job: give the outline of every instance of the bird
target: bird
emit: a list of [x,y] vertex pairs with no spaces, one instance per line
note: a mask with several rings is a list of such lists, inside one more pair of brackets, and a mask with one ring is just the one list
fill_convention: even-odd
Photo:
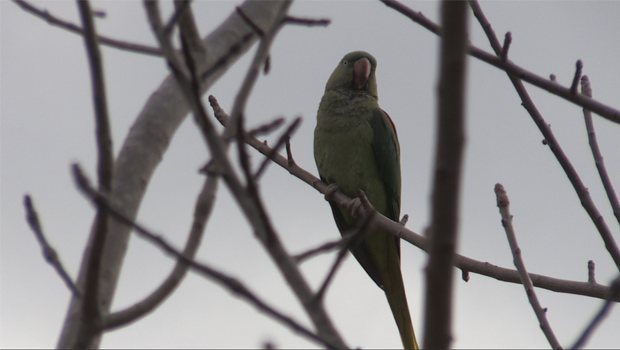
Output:
[[[400,148],[394,124],[388,114],[379,107],[376,76],[377,60],[370,54],[363,51],[355,51],[347,54],[340,61],[328,80],[317,113],[317,122],[314,132],[314,157],[321,180],[327,184],[326,199],[337,189],[358,203],[357,190],[362,190],[374,208],[389,219],[399,222],[401,193]],[[348,249],[374,282],[384,291],[399,331],[404,349],[418,349],[409,311],[400,266],[400,238],[378,228],[372,228],[370,232],[365,233],[361,241]],[[344,207],[329,201],[337,227],[343,236],[361,225],[361,220],[350,214],[350,207]]]

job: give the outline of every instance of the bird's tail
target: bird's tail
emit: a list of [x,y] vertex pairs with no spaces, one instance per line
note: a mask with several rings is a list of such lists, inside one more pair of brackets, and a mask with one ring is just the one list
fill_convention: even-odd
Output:
[[388,278],[384,278],[384,290],[400,334],[404,349],[419,349],[414,332],[405,292],[403,281],[401,273],[399,259],[388,259]]

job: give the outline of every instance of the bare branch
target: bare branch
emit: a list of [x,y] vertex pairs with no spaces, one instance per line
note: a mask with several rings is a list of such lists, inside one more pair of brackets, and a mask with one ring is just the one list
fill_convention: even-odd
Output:
[[[573,80],[571,85],[570,90],[573,95],[576,95],[578,92],[578,86],[581,78],[582,72],[583,64],[581,60],[577,60],[576,64],[576,68]],[[591,95],[587,97],[592,97]]]
[[75,298],[80,298],[81,294],[71,278],[64,268],[55,250],[49,243],[45,237],[35,208],[30,196],[25,194],[24,199],[24,203],[27,221],[39,243],[42,249],[43,256],[48,263],[53,266]]
[[505,35],[504,44],[503,44],[500,56],[501,56],[502,60],[506,61],[507,59],[509,49],[512,41],[512,37],[511,32],[507,32]]
[[587,327],[586,327],[581,335],[571,348],[576,349],[584,347],[589,338],[604,319],[607,315],[613,306],[612,300],[620,298],[620,275],[611,283],[609,290],[609,294],[607,299],[604,303],[599,311],[595,316]]
[[[190,0],[174,0],[175,10],[176,8],[175,14],[179,13],[177,22],[184,45],[187,45],[189,50],[192,55],[194,62],[203,62],[206,58],[207,52],[206,47],[200,36],[199,31],[195,22]],[[169,24],[173,23],[171,18],[168,23]],[[164,28],[164,35],[166,35],[166,28]]]
[[[192,57],[188,52],[187,45],[183,45],[185,56],[191,79],[188,83],[183,73],[171,63],[177,59],[163,46],[171,47],[170,40],[162,35],[162,26],[157,3],[145,1],[145,5],[153,31],[161,45],[174,75],[193,111],[206,142],[217,165],[223,168],[222,176],[253,228],[256,235],[269,253],[300,301],[315,326],[320,337],[339,347],[347,347],[334,327],[322,304],[314,300],[312,291],[292,258],[285,250],[275,231],[256,191],[250,185],[246,190],[239,181],[225,152],[227,145],[222,138],[214,129],[209,120],[199,95],[200,91],[200,84],[197,70]],[[243,133],[240,123],[247,99],[260,71],[260,66],[267,54],[274,37],[280,28],[281,22],[289,8],[290,2],[281,3],[274,21],[264,35],[257,50],[253,61],[235,101],[233,108],[234,113],[225,131],[225,137],[236,135],[237,131]],[[251,185],[251,178],[247,184]]]
[[[272,152],[265,158],[256,172],[254,176],[255,179],[259,179],[262,174],[266,168],[271,162],[271,160],[279,150],[290,138],[300,124],[301,122],[301,117],[297,117],[285,131],[278,140],[272,149]],[[245,144],[243,140],[240,141]]]
[[463,281],[468,282],[470,278],[469,271],[463,269],[462,271],[461,269],[461,277]]
[[245,21],[247,25],[251,27],[252,29],[258,36],[263,37],[265,33],[251,18],[250,19],[238,5],[235,9],[238,15]]
[[[181,17],[190,6],[191,4],[191,0],[185,0],[187,1],[179,0],[175,0],[174,3],[175,7],[175,11],[168,21],[164,28],[163,33],[164,36],[170,36],[175,26]],[[193,14],[191,14],[192,21],[193,23]],[[197,34],[197,29],[196,32]]]
[[285,119],[281,117],[277,118],[270,122],[260,125],[259,126],[248,131],[247,134],[253,137],[257,137],[259,135],[264,134],[268,134],[272,132],[276,129],[280,127],[285,121]]
[[[149,182],[179,125],[184,119],[190,109],[184,93],[180,88],[174,76],[170,74],[154,91],[148,99],[131,127],[118,156],[114,178],[113,192],[110,198],[111,203],[129,217],[135,218]],[[205,61],[197,63],[201,74],[201,93],[213,84],[244,53],[257,38],[253,31],[234,12],[203,39],[209,53]],[[111,219],[109,231],[116,233],[107,238],[102,267],[104,278],[100,287],[101,298],[105,312],[109,310],[116,287],[123,258],[127,250],[130,228]],[[282,4],[275,2],[245,1],[241,6],[246,14],[262,27],[269,27],[275,19]],[[79,311],[82,301],[77,298],[72,298],[57,346],[61,348],[71,347],[80,323]],[[83,286],[87,259],[85,255],[76,285]],[[89,242],[93,240],[92,231]]]
[[295,165],[295,162],[293,157],[291,148],[290,139],[286,139],[286,143],[287,161],[288,167],[291,167]]
[[[123,310],[112,313],[105,317],[104,322],[104,329],[109,330],[121,327],[135,321],[151,312],[170,296],[174,290],[178,287],[185,276],[189,267],[190,266],[179,259],[169,275],[158,288],[145,298],[139,302]],[[206,223],[211,213],[214,204],[218,181],[217,176],[207,176],[205,183],[196,201],[194,212],[194,217],[189,236],[182,254],[190,260],[194,259],[199,246],[202,239]]]
[[190,266],[192,269],[222,286],[230,292],[238,296],[253,305],[258,309],[275,319],[295,332],[300,334],[312,341],[330,348],[338,348],[338,347],[321,338],[300,324],[290,317],[283,314],[263,301],[240,281],[221,272],[203,263],[199,263],[191,259],[181,252],[176,249],[161,236],[153,233],[141,225],[135,222],[118,210],[111,206],[106,197],[97,191],[90,185],[90,181],[83,173],[78,164],[73,164],[73,171],[74,179],[78,188],[82,193],[86,197],[96,205],[105,207],[114,218],[123,224],[132,227],[138,235],[155,245],[167,254],[177,259],[184,264]]
[[588,283],[596,284],[595,273],[595,265],[594,261],[590,260],[589,260],[587,265],[588,269]]
[[[602,284],[572,281],[531,273],[529,275],[535,287],[541,288],[560,293],[581,295],[601,299],[606,298],[608,288]],[[454,261],[454,266],[460,269],[506,282],[522,284],[517,271],[497,266],[487,262],[478,261],[456,253]],[[377,225],[389,232],[405,240],[415,246],[425,251],[427,250],[426,238],[410,230],[378,213],[375,219]],[[295,163],[291,163],[283,156],[276,154],[272,160],[291,174],[315,189],[320,193],[324,194],[327,187],[325,183],[315,176]],[[227,124],[230,118],[217,102],[215,97],[209,95],[209,101],[219,122],[223,125]],[[245,142],[263,155],[271,154],[271,148],[259,140],[248,136]],[[338,190],[333,196],[332,200],[343,207],[348,207],[351,199]],[[324,245],[336,244],[335,241]],[[320,250],[320,246],[315,249]]]
[[281,27],[281,22],[275,23],[265,33],[249,19],[241,9],[237,6],[237,12],[262,38],[256,52],[253,60],[250,66],[242,84],[235,98],[231,113],[232,122],[227,125],[224,135],[227,137],[237,134],[235,128],[238,124],[237,120],[245,110],[246,103],[260,73],[261,68],[268,56],[271,45],[277,33]]
[[327,26],[332,23],[330,19],[318,19],[302,18],[291,16],[286,16],[283,22],[285,24],[290,24],[310,26]]
[[[490,22],[486,18],[478,2],[479,1],[468,1],[473,13],[479,22],[486,35],[489,39],[490,44],[494,52],[499,53],[505,49],[507,54],[508,49],[506,45],[506,41],[508,38],[508,32],[506,35],[504,45],[502,46],[499,41],[494,31]],[[401,9],[405,12],[406,8]],[[411,19],[418,22],[412,18],[408,16]],[[399,12],[403,13],[400,9]]]
[[[557,141],[550,127],[540,113],[531,99],[520,78],[511,74],[507,74],[522,101],[522,105],[528,112],[545,138],[543,142],[548,145],[563,169],[574,188],[579,198],[582,205],[592,220],[604,242],[605,246],[617,267],[620,271],[620,252],[614,238],[604,220],[593,201],[588,190],[583,183],[577,172]],[[482,22],[482,26],[485,26],[484,22],[488,21],[478,6],[479,13],[476,17]],[[497,41],[497,38],[490,37],[490,42]],[[554,82],[548,82],[552,84],[558,85]]]
[[362,224],[357,231],[343,238],[343,243],[331,268],[328,274],[317,292],[315,297],[320,300],[324,299],[325,293],[337,270],[346,256],[349,249],[357,244],[359,244],[364,237],[369,233],[372,227],[372,222],[377,212],[374,208],[370,208],[366,217]]
[[437,102],[438,108],[437,114],[438,122],[435,156],[431,217],[432,233],[429,238],[429,258],[426,268],[424,348],[448,348],[452,340],[451,328],[453,281],[453,264],[458,234],[459,199],[463,149],[465,138],[465,106],[466,57],[468,27],[466,2],[457,2],[443,1],[441,5],[441,15],[443,26],[441,52],[440,77]]
[[[566,280],[530,273],[530,278],[535,286],[541,288],[557,292],[587,296],[602,299],[606,298],[608,289],[605,285]],[[501,267],[485,262],[480,261],[456,254],[454,264],[457,268],[506,282],[521,284],[519,276],[516,270]],[[407,241],[411,244],[427,252],[427,245],[425,237],[410,230],[378,213],[375,219],[375,224],[381,228]],[[272,160],[291,174],[317,190],[320,194],[325,194],[328,185],[312,174],[295,163],[276,153]],[[229,121],[229,117],[219,105],[215,97],[209,95],[209,100],[220,123],[225,126]],[[271,154],[271,148],[259,140],[248,136],[245,142],[263,155]],[[333,194],[332,200],[343,207],[348,207],[351,201],[347,196],[338,191]],[[619,302],[620,298],[613,300]]]
[[506,232],[507,237],[513,257],[514,264],[518,272],[530,303],[538,319],[541,328],[549,343],[553,349],[562,349],[546,317],[546,310],[541,307],[521,256],[521,251],[518,245],[515,233],[512,224],[512,216],[509,210],[509,200],[503,186],[498,183],[495,187],[497,202],[502,219],[502,224]]
[[[607,171],[602,154],[598,145],[591,113],[588,109],[583,109],[584,118],[590,146],[597,169],[614,214],[614,215],[620,225],[620,204],[614,188]],[[581,80],[581,93],[588,97],[592,97],[592,90],[588,76],[583,76]]]
[[[50,25],[54,25],[80,35],[84,35],[84,30],[80,27],[74,24],[55,17],[46,10],[42,10],[23,0],[13,0],[18,6],[27,12],[47,21]],[[157,56],[161,56],[161,51],[157,48],[145,45],[127,42],[118,40],[103,36],[98,36],[99,41],[102,45],[106,45],[115,48],[142,54]]]
[[327,252],[343,246],[346,242],[347,237],[343,237],[343,238],[325,243],[315,248],[312,248],[306,251],[299,254],[293,256],[293,258],[297,263],[301,263],[319,254]]
[[588,260],[588,283],[596,284],[596,279],[595,272],[594,270],[596,266],[592,260]]
[[[502,58],[484,51],[470,44],[467,52],[472,56],[495,67],[505,71],[513,76],[517,79],[521,79],[531,84],[549,92],[577,105],[586,108],[615,123],[620,123],[620,111],[595,100],[586,97],[579,94],[572,94],[569,88],[564,87],[556,83],[532,73],[509,61],[504,61]],[[421,25],[435,34],[440,35],[441,27],[428,19],[420,13],[412,10],[406,6],[394,0],[381,0],[385,5],[396,10],[415,22]],[[499,55],[501,53],[495,52]]]
[[[84,30],[84,39],[90,66],[95,114],[96,134],[98,157],[97,171],[98,175],[98,190],[107,195],[112,191],[112,180],[114,163],[113,156],[103,70],[103,66],[92,12],[89,1],[77,1]],[[108,226],[108,216],[107,209],[98,206],[95,221],[93,237],[89,249],[86,267],[85,282],[83,288],[83,297],[79,330],[72,346],[78,348],[90,348],[95,340],[101,334],[102,311],[100,305],[100,289],[101,269]]]
[[408,214],[404,214],[399,223],[404,226],[406,226],[406,222],[407,223],[409,219],[409,215]]

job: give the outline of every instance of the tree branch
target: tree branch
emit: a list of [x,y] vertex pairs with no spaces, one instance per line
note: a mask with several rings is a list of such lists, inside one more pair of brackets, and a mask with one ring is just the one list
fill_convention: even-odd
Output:
[[[130,129],[117,159],[110,202],[130,218],[135,218],[140,204],[155,168],[159,165],[172,137],[189,110],[189,105],[174,76],[170,74],[150,97]],[[204,39],[209,54],[205,61],[197,63],[201,76],[201,92],[205,92],[242,54],[246,52],[257,37],[254,33],[236,13],[232,13],[229,17]],[[100,288],[100,297],[106,313],[111,305],[119,274],[127,247],[130,228],[112,220],[108,231],[116,233],[107,237],[102,265],[103,279]],[[262,27],[268,27],[274,20],[280,5],[276,2],[264,2],[246,1],[241,6],[246,14]],[[81,299],[72,298],[57,346],[61,348],[69,347],[76,334],[80,320],[78,311],[81,307]],[[83,285],[87,259],[85,255],[77,282],[78,286]],[[90,245],[93,239],[91,232]]]
[[441,20],[444,26],[442,31],[441,50],[440,77],[437,102],[437,144],[436,144],[431,212],[431,232],[428,243],[429,257],[426,269],[424,340],[423,348],[449,348],[452,339],[451,328],[454,256],[458,234],[460,185],[463,152],[465,140],[465,96],[467,36],[468,28],[466,2],[443,1],[441,5]]
[[353,246],[360,243],[365,236],[369,233],[372,226],[372,222],[377,212],[374,208],[370,209],[363,222],[357,231],[344,237],[343,239],[343,243],[329,272],[315,296],[317,299],[322,300],[330,283],[333,279],[337,270],[346,256],[349,249]]
[[80,298],[81,294],[71,278],[64,268],[55,250],[49,243],[45,237],[35,208],[30,196],[25,194],[24,199],[24,204],[26,212],[26,218],[29,225],[40,245],[42,249],[43,256],[48,263],[52,265],[73,295],[75,298]]
[[[480,60],[507,72],[514,76],[577,105],[586,108],[615,123],[620,123],[620,111],[595,100],[578,94],[572,94],[569,88],[564,87],[557,83],[532,73],[502,58],[484,51],[470,44],[468,50],[468,54]],[[406,6],[394,0],[380,0],[387,6],[394,9],[435,34],[440,35],[441,27],[428,19],[420,13],[412,10]]]
[[[560,279],[537,274],[529,273],[530,278],[535,286],[541,288],[557,292],[587,296],[601,299],[605,299],[609,288],[598,283],[579,282]],[[516,270],[501,267],[485,262],[478,261],[461,255],[455,254],[454,266],[462,270],[482,275],[506,282],[521,284],[519,276]],[[379,213],[376,214],[375,223],[379,227],[407,241],[411,244],[427,252],[427,245],[426,238],[387,218]],[[291,174],[317,190],[320,194],[325,194],[327,185],[312,174],[281,155],[277,154],[271,159]],[[214,115],[222,125],[226,125],[230,118],[219,105],[215,96],[209,96],[209,100],[214,111]],[[247,136],[246,143],[265,156],[271,153],[271,148],[256,138]],[[337,190],[333,195],[331,199],[338,204],[344,207],[348,207],[351,199]],[[330,245],[338,245],[341,240],[325,244],[325,248],[320,247],[316,248],[317,252],[330,249]],[[613,301],[620,302],[620,297]],[[300,255],[296,255],[296,259],[300,259]],[[314,252],[307,251],[311,256]],[[307,259],[304,255],[302,260]]]
[[[12,1],[25,11],[47,21],[50,25],[54,25],[80,35],[84,35],[84,29],[74,24],[55,17],[46,10],[42,10],[23,0],[14,0]],[[106,45],[115,48],[132,52],[156,56],[161,56],[161,51],[157,48],[145,45],[127,42],[114,39],[104,36],[98,36],[99,41],[102,45]]]
[[265,313],[286,326],[295,332],[300,334],[312,341],[330,348],[338,348],[338,347],[321,338],[300,324],[290,317],[283,314],[263,301],[240,281],[221,272],[205,264],[197,262],[175,248],[162,237],[151,232],[141,225],[137,223],[112,206],[104,195],[95,190],[90,184],[90,182],[84,174],[78,164],[73,164],[73,173],[74,179],[78,188],[83,195],[93,202],[97,207],[105,207],[114,218],[122,224],[133,228],[138,235],[155,245],[167,254],[176,258],[183,264],[191,267],[192,269],[215,282],[229,291],[250,303],[260,311]]
[[594,332],[594,331],[600,324],[605,318],[613,306],[612,300],[620,298],[620,275],[614,280],[613,280],[609,288],[609,294],[606,301],[604,302],[599,311],[594,317],[571,348],[574,349],[578,349],[584,347],[589,338]]
[[260,71],[260,66],[267,55],[272,41],[281,25],[281,21],[286,15],[291,2],[279,3],[280,7],[273,22],[262,38],[253,61],[235,101],[233,109],[237,113],[228,124],[223,138],[216,132],[207,117],[206,112],[199,97],[200,85],[198,71],[194,65],[193,58],[184,44],[184,50],[187,67],[192,81],[187,81],[184,72],[177,68],[176,57],[168,50],[171,45],[168,38],[162,36],[163,31],[157,3],[145,1],[145,6],[153,31],[161,45],[174,75],[192,109],[194,115],[216,164],[221,169],[221,173],[225,181],[254,230],[255,234],[267,250],[303,306],[317,330],[318,335],[328,342],[340,348],[347,347],[331,322],[321,302],[315,299],[309,286],[294,261],[284,248],[275,232],[258,194],[246,169],[246,176],[248,180],[248,188],[243,188],[225,152],[227,147],[223,139],[230,135],[236,135],[238,130],[241,134],[246,132],[239,126],[245,107],[245,103]]
[[[148,296],[139,302],[123,310],[109,314],[104,320],[104,329],[109,330],[124,326],[150,313],[172,294],[172,293],[180,284],[187,272],[189,265],[180,260],[178,260],[174,268],[161,285]],[[214,204],[218,181],[218,177],[209,175],[206,179],[202,189],[196,201],[194,212],[194,218],[186,245],[182,253],[187,259],[193,260],[200,245],[206,225],[211,213]]]
[[512,254],[514,263],[526,292],[526,294],[539,322],[539,324],[549,343],[553,349],[562,349],[546,317],[546,309],[543,309],[539,302],[523,261],[521,255],[521,251],[518,245],[512,223],[512,216],[509,210],[509,200],[503,186],[499,183],[495,185],[495,190],[497,202],[502,219],[502,224],[506,232],[507,237]]
[[[608,227],[593,201],[588,190],[583,183],[574,167],[560,146],[551,129],[540,113],[531,99],[521,80],[512,74],[508,74],[510,79],[522,101],[522,103],[545,138],[546,143],[550,148],[563,169],[574,188],[579,198],[582,205],[592,220],[604,242],[605,246],[617,267],[620,271],[620,251]],[[480,6],[473,8],[477,12],[476,16],[484,27],[488,21],[482,12]],[[486,32],[493,37],[489,38],[490,42],[497,41],[493,36],[494,32]],[[495,52],[499,55],[502,52]]]
[[[598,145],[594,128],[591,112],[587,109],[583,109],[584,118],[590,146],[597,169],[614,214],[614,215],[620,225],[620,203],[617,196],[606,169],[603,157]],[[592,97],[592,90],[588,76],[584,76],[581,80],[581,93],[588,97]]]
[[[98,157],[98,162],[97,166],[99,191],[105,194],[110,194],[112,187],[113,166],[112,143],[110,131],[102,61],[92,12],[89,1],[77,1],[77,2],[84,29],[84,39],[90,67],[95,114],[96,134]],[[83,297],[80,320],[76,337],[70,347],[83,348],[89,348],[93,346],[93,341],[101,334],[102,313],[100,295],[100,289],[101,269],[108,226],[108,216],[107,209],[98,206],[95,222],[92,242],[88,250],[86,268],[83,289]]]

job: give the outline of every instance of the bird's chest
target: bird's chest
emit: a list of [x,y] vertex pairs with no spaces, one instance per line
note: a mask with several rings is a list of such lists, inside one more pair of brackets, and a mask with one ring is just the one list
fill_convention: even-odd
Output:
[[370,187],[372,181],[377,178],[377,168],[373,146],[373,131],[367,118],[348,119],[342,118],[333,118],[322,123],[318,123],[315,135],[315,156],[319,173],[329,183],[336,183],[344,193],[352,197],[356,196],[357,189],[365,190]]

